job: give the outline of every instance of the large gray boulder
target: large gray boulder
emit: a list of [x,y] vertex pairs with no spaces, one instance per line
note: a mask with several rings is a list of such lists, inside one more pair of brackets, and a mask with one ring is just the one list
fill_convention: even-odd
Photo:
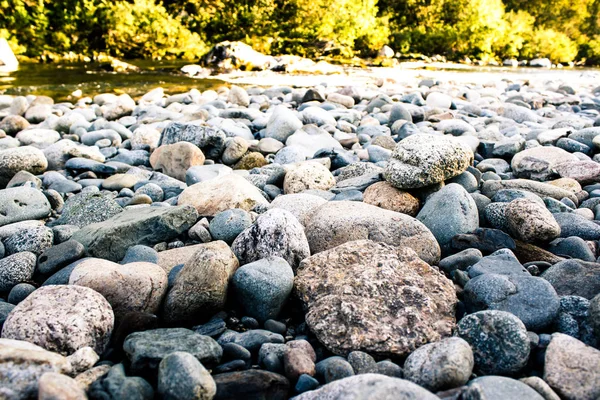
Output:
[[305,229],[312,255],[353,240],[369,239],[378,242],[382,242],[394,246],[403,246],[411,248],[426,262],[430,264],[438,264],[441,250],[433,234],[425,225],[413,217],[360,202],[342,201],[329,202],[314,210],[312,217],[308,220]]
[[389,160],[384,173],[385,179],[395,187],[401,189],[424,187],[445,181],[463,173],[473,162],[473,152],[468,146],[450,136],[426,134],[417,134],[407,137],[398,143]]
[[194,207],[187,205],[186,206],[164,207],[148,207],[126,210],[105,221],[88,225],[74,234],[72,239],[78,241],[85,247],[88,254],[93,257],[116,261],[123,259],[129,247],[142,244],[151,246],[157,243],[172,239],[186,231],[195,224],[198,215]]

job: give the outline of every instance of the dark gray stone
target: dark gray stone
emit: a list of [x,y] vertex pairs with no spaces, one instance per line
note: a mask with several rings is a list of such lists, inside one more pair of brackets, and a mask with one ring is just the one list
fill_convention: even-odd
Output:
[[541,278],[516,275],[499,275],[490,273],[477,276],[467,282],[464,288],[464,302],[469,313],[486,309],[506,311],[516,315],[525,325],[528,330],[539,331],[551,324],[558,314],[560,302],[555,290],[549,282]]
[[159,364],[158,373],[158,393],[166,400],[201,399],[211,399],[216,393],[216,385],[210,373],[192,354],[185,352],[173,352],[165,357]]
[[215,375],[214,379],[217,386],[217,393],[213,400],[250,399],[255,399],[284,400],[288,399],[288,394],[290,385],[288,380],[284,376],[270,372],[258,370],[247,370],[245,371],[232,372]]
[[105,221],[89,225],[74,233],[72,239],[83,244],[88,255],[113,261],[122,260],[130,247],[141,244],[151,246],[157,243],[170,240],[187,231],[198,219],[197,210],[192,206],[187,205],[171,207],[148,207],[126,210]]
[[526,365],[529,358],[530,350],[529,340],[525,326],[515,315],[504,311],[497,311],[487,310],[464,316],[457,325],[457,335],[469,343],[473,351],[475,363],[475,370],[483,374],[490,375],[502,374],[507,375],[517,373]]
[[126,264],[136,262],[147,262],[157,264],[159,260],[159,256],[157,252],[152,248],[147,246],[141,245],[136,245],[128,248],[125,256],[121,262],[121,264]]
[[324,359],[315,365],[316,373],[316,378],[321,382],[325,384],[351,376],[355,375],[352,365],[345,359],[339,356],[335,356]]
[[555,264],[540,276],[550,282],[560,296],[571,295],[581,296],[587,299],[592,299],[596,294],[600,293],[600,264],[573,259],[565,260]]
[[501,249],[488,256],[484,257],[466,270],[471,278],[484,274],[493,273],[491,274],[512,275],[519,275],[530,276],[530,274],[521,264],[512,252],[507,249]]
[[60,269],[74,262],[83,257],[85,249],[78,241],[68,240],[45,250],[38,258],[38,265],[36,269],[36,274],[43,278],[48,277]]
[[231,244],[239,234],[252,225],[252,219],[250,215],[247,211],[240,209],[230,209],[216,214],[209,224],[209,230],[213,239],[218,240],[222,240],[229,244]]
[[123,348],[127,356],[131,363],[131,370],[137,373],[146,373],[157,369],[161,361],[168,355],[174,352],[183,351],[190,353],[204,365],[210,368],[219,364],[222,356],[222,349],[215,340],[209,337],[198,334],[190,330],[182,328],[161,328],[140,332],[136,332],[129,335],[124,341]]
[[578,214],[574,213],[566,213],[557,213],[553,214],[554,217],[561,229],[560,236],[564,238],[575,236],[585,240],[600,240],[600,226],[594,222],[589,220]]

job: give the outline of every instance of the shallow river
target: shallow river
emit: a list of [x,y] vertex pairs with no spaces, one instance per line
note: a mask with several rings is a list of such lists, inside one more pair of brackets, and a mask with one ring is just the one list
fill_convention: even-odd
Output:
[[104,71],[96,63],[62,64],[21,64],[17,71],[8,73],[0,71],[0,94],[21,95],[32,94],[52,96],[56,101],[73,101],[78,99],[70,94],[80,89],[83,96],[92,96],[102,92],[127,93],[135,98],[158,86],[163,87],[168,94],[181,93],[196,88],[201,91],[217,87],[226,83],[267,86],[282,85],[311,86],[323,83],[338,86],[344,86],[350,84],[375,84],[383,79],[399,82],[414,83],[423,78],[429,78],[444,81],[452,81],[458,84],[484,84],[501,80],[518,81],[532,80],[555,81],[572,85],[589,85],[600,86],[600,71],[591,69],[563,69],[543,70],[528,68],[515,69],[499,67],[470,67],[454,64],[423,65],[416,63],[405,63],[396,68],[370,68],[366,69],[346,68],[338,74],[328,75],[288,75],[269,71],[252,73],[240,72],[215,76],[214,79],[198,79],[190,78],[179,73],[180,68],[187,63],[182,61],[158,62],[141,60],[130,62],[141,68],[141,72],[124,74]]

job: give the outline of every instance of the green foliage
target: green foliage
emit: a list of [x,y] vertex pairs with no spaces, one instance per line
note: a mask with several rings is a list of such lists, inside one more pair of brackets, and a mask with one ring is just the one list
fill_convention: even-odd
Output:
[[600,63],[600,0],[277,0],[0,0],[0,37],[6,38],[17,54],[33,57],[49,55],[106,53],[125,58],[198,58],[211,46],[221,41],[243,41],[259,51],[270,54],[288,53],[312,57],[325,55],[345,57],[372,57],[385,43],[401,53],[440,54],[452,60],[468,58],[486,60],[490,59],[547,57],[556,62],[579,60]]
[[121,57],[161,59],[162,58],[179,57],[191,59],[198,57],[206,51],[206,47],[197,34],[192,33],[177,19],[168,14],[166,10],[162,5],[158,5],[152,0],[134,0],[133,4],[122,2],[116,2],[107,9],[107,25],[106,44],[111,53]]

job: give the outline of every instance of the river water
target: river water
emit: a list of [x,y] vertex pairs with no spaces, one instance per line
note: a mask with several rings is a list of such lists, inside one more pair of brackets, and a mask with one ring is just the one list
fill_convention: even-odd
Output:
[[198,79],[187,77],[179,72],[180,68],[188,63],[181,61],[170,61],[160,62],[140,60],[130,62],[141,68],[140,73],[118,73],[103,71],[98,64],[93,63],[21,64],[17,71],[8,73],[0,73],[0,94],[21,95],[33,94],[53,97],[57,101],[76,101],[79,96],[72,96],[73,92],[80,90],[82,96],[93,96],[100,93],[110,92],[119,94],[126,93],[136,98],[156,87],[163,87],[168,94],[182,93],[194,88],[201,90],[214,89],[224,84],[233,83],[241,85],[275,86],[279,85],[292,86],[312,86],[320,84],[326,84],[335,86],[377,84],[387,80],[415,85],[420,80],[426,78],[459,84],[487,84],[503,80],[510,81],[526,81],[555,82],[579,86],[600,86],[600,71],[591,69],[560,69],[544,70],[528,68],[478,67],[471,67],[454,64],[425,65],[416,63],[405,63],[395,68],[340,68],[340,73],[326,75],[312,74],[302,74],[290,75],[268,71],[260,72],[235,72],[216,76],[210,79]]

